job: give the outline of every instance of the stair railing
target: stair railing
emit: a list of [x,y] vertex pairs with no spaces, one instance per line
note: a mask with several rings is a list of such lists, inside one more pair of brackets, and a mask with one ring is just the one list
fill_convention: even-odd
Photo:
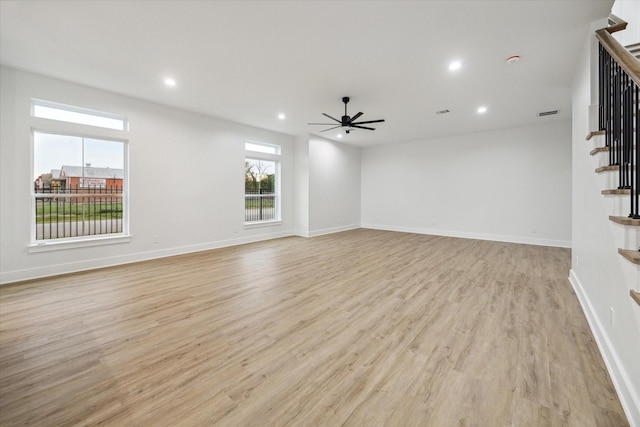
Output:
[[608,27],[596,31],[596,37],[599,41],[599,108],[598,113],[599,129],[605,131],[605,144],[609,149],[609,164],[618,166],[618,189],[630,189],[631,199],[629,218],[640,219],[640,174],[638,174],[638,165],[640,165],[640,150],[633,149],[640,144],[640,62],[617,41],[610,33],[625,29],[627,23],[614,15],[610,15]]

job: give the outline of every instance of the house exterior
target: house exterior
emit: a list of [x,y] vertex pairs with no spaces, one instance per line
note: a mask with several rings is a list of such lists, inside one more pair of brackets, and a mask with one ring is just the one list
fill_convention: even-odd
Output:
[[78,166],[63,165],[60,170],[59,179],[61,191],[76,189],[97,189],[121,192],[123,187],[124,177],[124,170],[115,168],[104,167]]
[[35,188],[36,192],[54,192],[59,190],[60,184],[60,177],[61,169],[52,169],[50,173],[44,173],[38,176],[34,183]]

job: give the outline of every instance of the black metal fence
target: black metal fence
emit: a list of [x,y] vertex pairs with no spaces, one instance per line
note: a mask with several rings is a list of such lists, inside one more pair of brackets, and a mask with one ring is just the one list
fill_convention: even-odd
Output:
[[36,240],[56,239],[81,236],[123,233],[123,196],[121,187],[55,188],[35,188],[35,210]]
[[245,192],[245,222],[251,222],[275,220],[277,219],[276,212],[276,196],[273,192],[265,193],[253,193]]
[[618,189],[629,189],[631,194],[631,201],[629,217],[639,219],[640,177],[637,172],[638,165],[640,165],[640,151],[634,149],[640,141],[640,90],[637,82],[638,76],[632,77],[612,56],[608,49],[600,42],[599,51],[599,129],[605,131],[605,143],[609,150],[609,164],[619,166]]

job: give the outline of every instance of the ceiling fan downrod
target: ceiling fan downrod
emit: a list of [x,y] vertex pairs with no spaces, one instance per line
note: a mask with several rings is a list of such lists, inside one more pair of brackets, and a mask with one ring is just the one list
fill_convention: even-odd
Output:
[[350,123],[350,118],[347,114],[347,105],[350,99],[349,97],[343,97],[342,100],[345,106],[345,111],[343,116],[342,117],[342,126],[348,126]]

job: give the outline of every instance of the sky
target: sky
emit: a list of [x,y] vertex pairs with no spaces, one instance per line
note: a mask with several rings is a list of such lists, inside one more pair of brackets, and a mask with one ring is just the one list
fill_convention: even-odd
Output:
[[124,143],[116,141],[111,141],[73,136],[50,134],[39,132],[34,132],[34,181],[39,176],[45,173],[50,173],[52,169],[61,169],[62,165],[81,166],[91,162],[91,167],[106,167],[124,169]]

